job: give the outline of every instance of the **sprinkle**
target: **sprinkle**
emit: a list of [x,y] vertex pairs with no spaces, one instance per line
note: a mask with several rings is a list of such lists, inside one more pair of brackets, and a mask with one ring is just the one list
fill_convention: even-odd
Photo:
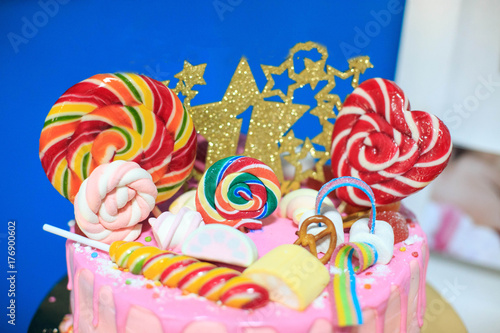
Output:
[[149,236],[148,235],[145,239],[146,242],[150,242],[151,241],[151,237]]
[[401,246],[399,250],[402,252],[405,252],[406,251],[406,247],[403,246],[402,248]]
[[131,283],[131,282],[128,278],[125,282],[126,285],[130,285]]
[[410,228],[415,228],[415,224],[413,223],[411,223],[409,224]]
[[156,298],[154,299],[159,298],[160,295],[158,293],[154,293],[153,296],[153,298]]
[[157,286],[162,286],[161,282],[157,281],[154,281],[154,285]]
[[417,257],[418,257],[418,252],[412,252],[412,256]]
[[98,255],[98,253],[97,252],[93,252],[91,255],[92,258],[96,258]]
[[51,296],[48,298],[48,302],[50,303],[54,303],[56,300],[57,299],[53,296]]
[[368,276],[374,274],[371,272],[366,272],[367,277]]
[[151,284],[149,283],[144,286],[148,289],[151,289],[155,287]]
[[364,287],[366,289],[371,289],[371,284],[365,284]]

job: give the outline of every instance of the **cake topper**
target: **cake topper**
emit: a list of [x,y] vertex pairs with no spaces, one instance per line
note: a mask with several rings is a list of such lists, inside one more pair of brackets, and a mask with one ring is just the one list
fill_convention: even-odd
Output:
[[[209,142],[205,169],[221,159],[236,154],[242,123],[240,116],[250,108],[253,108],[245,144],[244,155],[259,159],[273,169],[285,190],[299,187],[292,183],[298,183],[309,177],[324,182],[323,166],[330,158],[331,137],[333,129],[331,121],[342,107],[342,100],[340,96],[331,92],[336,86],[336,78],[344,80],[351,78],[351,87],[358,87],[360,75],[368,68],[373,68],[368,57],[362,56],[348,60],[349,70],[341,71],[326,64],[328,53],[325,47],[313,42],[297,43],[290,51],[290,55],[278,66],[260,65],[267,81],[262,91],[257,87],[254,76],[246,59],[242,57],[221,101],[200,105],[193,105],[192,101],[198,92],[192,87],[206,84],[203,75],[207,64],[193,65],[185,61],[183,70],[174,76],[180,80],[173,90],[184,96],[184,105],[193,118],[197,131]],[[296,137],[291,128],[307,111],[317,118],[322,128],[321,133],[313,137],[308,137],[303,140]],[[314,90],[320,82],[327,83],[313,96],[317,103],[315,107],[293,103],[294,93],[308,84]],[[294,63],[300,59],[299,52],[308,52],[317,50],[321,57],[316,61],[306,56],[303,60],[303,68],[299,73]],[[285,75],[294,82],[288,85],[286,91],[276,88],[275,75]],[[282,157],[296,169],[292,179],[285,179],[283,172]],[[303,168],[302,161],[309,155],[316,160],[314,169]],[[170,80],[163,83],[169,86]],[[277,103],[276,98],[282,100]]]

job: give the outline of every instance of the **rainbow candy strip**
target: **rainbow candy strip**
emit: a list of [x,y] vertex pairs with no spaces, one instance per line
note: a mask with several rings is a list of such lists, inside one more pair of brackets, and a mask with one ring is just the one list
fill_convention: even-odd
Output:
[[[339,245],[335,250],[330,261],[338,271],[333,277],[333,288],[334,300],[332,305],[334,316],[337,320],[337,326],[342,327],[346,326],[361,325],[363,321],[361,310],[356,291],[356,280],[355,273],[359,273],[376,263],[378,256],[376,249],[370,244],[362,242],[350,242]],[[317,195],[315,209],[318,216],[321,210],[321,205],[329,193],[341,187],[349,186],[361,190],[369,198],[372,208],[370,217],[372,224],[370,231],[373,234],[375,230],[376,218],[376,210],[373,192],[371,188],[366,183],[359,179],[347,176],[334,179],[323,185]],[[352,262],[353,254],[358,258],[359,264],[354,267]]]
[[185,292],[197,294],[215,302],[220,301],[226,306],[243,309],[255,309],[266,305],[269,301],[269,293],[264,287],[243,276],[238,271],[224,267],[218,267],[213,264],[203,262],[191,257],[177,254],[173,252],[161,250],[156,247],[144,245],[138,242],[114,241],[109,248],[110,259],[121,268],[127,269],[132,273],[137,275],[142,274],[145,278],[159,282],[165,286],[172,288],[178,288]]
[[[342,244],[336,248],[332,256],[334,264],[338,271],[333,277],[334,301],[335,310],[334,313],[337,317],[337,325],[341,327],[348,326],[361,325],[363,322],[361,307],[358,300],[356,290],[356,282],[355,273],[360,273],[374,264],[377,260],[377,252],[374,247],[370,244],[362,242],[350,242]],[[355,254],[359,261],[358,265],[353,268],[353,254]]]
[[236,228],[242,226],[252,229],[261,228],[261,222],[257,220],[269,216],[277,207],[281,193],[279,182],[272,169],[257,159],[243,156],[233,156],[218,161],[207,170],[200,181],[195,200],[197,209],[202,216],[206,224],[215,223],[225,224]]
[[158,189],[157,203],[164,201],[173,195],[189,175],[194,164],[196,152],[196,135],[192,119],[183,107],[177,96],[168,88],[160,82],[141,75],[126,73],[98,74],[75,85],[66,91],[53,106],[46,118],[40,138],[39,153],[43,168],[54,187],[64,196],[72,202],[81,184],[97,166],[115,160],[134,161],[150,173]]

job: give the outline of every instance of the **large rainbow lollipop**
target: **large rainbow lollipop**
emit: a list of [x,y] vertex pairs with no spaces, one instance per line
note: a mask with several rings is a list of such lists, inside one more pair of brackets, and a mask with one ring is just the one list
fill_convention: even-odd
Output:
[[81,184],[97,166],[115,160],[134,161],[150,173],[158,189],[157,203],[164,201],[173,195],[188,176],[194,164],[196,151],[196,135],[191,118],[176,95],[162,83],[141,75],[125,73],[98,74],[75,85],[66,91],[57,101],[48,114],[41,134],[39,151],[42,165],[50,181],[58,191],[72,202]]
[[203,217],[205,224],[218,223],[225,224],[236,228],[245,227],[252,229],[257,229],[261,227],[262,222],[258,220],[269,216],[277,207],[281,194],[279,182],[272,169],[257,159],[243,156],[233,156],[218,161],[207,170],[200,181],[197,191],[195,200],[197,210]]
[[[391,81],[378,78],[365,81],[347,98],[335,124],[332,138],[331,161],[334,177],[350,176],[361,179],[372,188],[377,206],[389,204],[400,200],[424,187],[437,177],[445,167],[450,157],[452,145],[449,131],[442,121],[435,116],[423,111],[410,111],[409,101],[399,87]],[[358,188],[339,188],[337,192],[338,197],[352,205],[369,207],[370,203]]]

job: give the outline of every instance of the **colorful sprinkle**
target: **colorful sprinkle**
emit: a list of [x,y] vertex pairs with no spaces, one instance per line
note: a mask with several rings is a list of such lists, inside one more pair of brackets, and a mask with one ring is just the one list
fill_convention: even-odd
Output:
[[157,293],[155,293],[151,296],[156,299],[160,297],[161,296]]
[[145,239],[146,242],[150,242],[151,241],[151,237],[149,236],[148,235]]
[[144,286],[148,289],[151,289],[155,287],[153,285],[148,283],[149,284],[147,284]]
[[48,298],[48,302],[50,303],[54,303],[56,300],[57,299],[53,296],[51,296]]
[[369,276],[373,274],[373,272],[366,272],[366,275]]
[[416,257],[414,258],[418,257],[419,253],[418,255],[418,252],[412,252],[412,256]]
[[401,246],[399,250],[402,252],[405,252],[406,251],[406,247],[403,246],[402,248]]
[[96,258],[98,255],[98,253],[97,252],[93,252],[91,255],[92,258]]
[[131,282],[128,278],[125,282],[126,285],[130,285],[131,283]]
[[366,284],[365,283],[364,288],[368,290],[371,289],[371,284]]

